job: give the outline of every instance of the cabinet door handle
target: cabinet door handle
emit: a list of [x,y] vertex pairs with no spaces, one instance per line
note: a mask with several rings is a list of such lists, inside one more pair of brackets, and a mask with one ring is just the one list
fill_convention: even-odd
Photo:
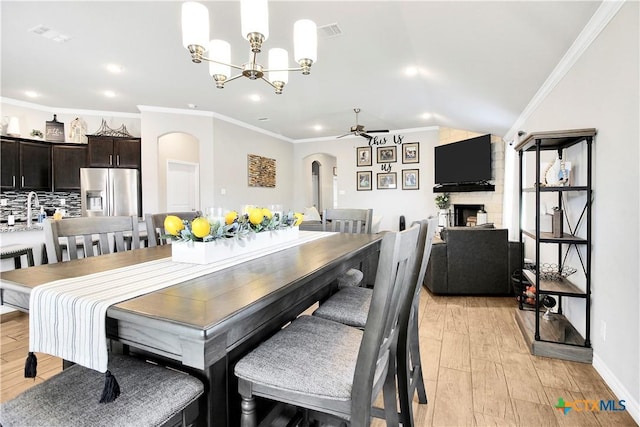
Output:
[[110,153],[109,158],[109,164],[112,165],[113,165],[113,157]]
[[119,167],[120,163],[120,158],[119,154],[117,155],[116,156],[116,163]]
[[21,179],[21,186],[23,187],[25,186],[24,181],[24,176],[22,176]]
[[15,175],[13,176],[12,177],[12,186],[15,187],[16,185],[16,179]]

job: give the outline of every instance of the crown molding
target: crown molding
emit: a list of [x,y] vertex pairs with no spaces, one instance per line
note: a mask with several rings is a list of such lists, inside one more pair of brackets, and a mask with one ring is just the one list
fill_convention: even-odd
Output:
[[509,141],[513,139],[524,123],[541,104],[589,47],[620,9],[626,0],[604,0],[568,50],[548,77],[516,120],[513,125],[505,135],[504,140]]
[[140,119],[140,113],[132,113],[108,111],[92,110],[85,110],[70,108],[53,107],[4,97],[0,97],[0,102],[10,105],[37,110],[49,113],[62,114],[78,115],[101,116]]

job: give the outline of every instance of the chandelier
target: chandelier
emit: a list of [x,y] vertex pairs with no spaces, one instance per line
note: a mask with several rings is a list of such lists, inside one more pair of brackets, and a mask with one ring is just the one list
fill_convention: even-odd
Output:
[[[294,58],[300,67],[290,68],[287,50],[279,48],[271,48],[268,53],[268,68],[257,62],[257,54],[261,52],[262,44],[269,36],[268,19],[268,7],[267,0],[241,0],[241,26],[242,34],[249,42],[251,51],[249,61],[240,66],[231,64],[231,51],[229,42],[216,39],[209,41],[209,12],[205,6],[197,2],[185,2],[182,6],[182,26],[183,46],[189,50],[193,63],[209,62],[209,72],[216,84],[216,87],[222,89],[226,83],[244,76],[252,80],[262,79],[275,89],[276,94],[280,94],[288,80],[288,71],[301,71],[303,75],[308,75],[312,64],[317,60],[317,28],[313,21],[306,19],[296,21],[294,25]],[[241,71],[231,78],[231,68]],[[266,72],[270,78],[264,77]]]

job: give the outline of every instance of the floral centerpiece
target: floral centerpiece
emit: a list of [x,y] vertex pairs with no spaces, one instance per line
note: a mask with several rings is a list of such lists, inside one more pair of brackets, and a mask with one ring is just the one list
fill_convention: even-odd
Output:
[[450,197],[449,193],[440,193],[435,197],[435,201],[438,208],[441,209],[446,209],[449,207],[450,203]]
[[254,207],[244,214],[240,214],[236,211],[229,211],[223,219],[207,218],[201,215],[191,221],[185,220],[173,215],[169,215],[165,218],[164,225],[167,234],[161,237],[173,240],[172,249],[172,257],[174,261],[196,263],[203,264],[221,260],[252,251],[262,249],[298,238],[298,226],[302,221],[303,215],[299,213],[275,214],[268,209]]

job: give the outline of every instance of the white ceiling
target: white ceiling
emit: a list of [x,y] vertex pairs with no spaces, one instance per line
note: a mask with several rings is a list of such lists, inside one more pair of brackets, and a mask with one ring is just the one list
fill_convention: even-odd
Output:
[[[297,19],[310,18],[320,26],[337,23],[343,35],[329,38],[319,31],[318,60],[307,77],[293,72],[282,95],[276,95],[267,83],[240,78],[221,90],[212,83],[206,64],[193,64],[181,41],[180,14],[181,2],[167,1],[61,1],[4,1],[0,2],[2,26],[1,93],[3,97],[59,108],[138,113],[138,105],[184,109],[194,103],[198,110],[214,112],[295,140],[341,135],[355,122],[354,107],[362,108],[359,121],[369,129],[410,129],[436,125],[504,136],[572,44],[601,3],[580,1],[271,1],[270,6],[270,35],[259,57],[266,67],[266,49],[282,46],[292,54],[292,26]],[[211,38],[223,38],[232,44],[232,62],[241,64],[249,58],[248,44],[240,35],[239,1],[207,1],[211,19]],[[59,43],[27,31],[41,24],[70,37],[70,41]],[[109,63],[122,64],[123,73],[114,76],[104,68]],[[409,66],[418,67],[418,74],[408,78],[403,71]],[[23,92],[34,90],[41,96],[31,100]],[[101,93],[111,89],[117,96],[108,99]],[[249,100],[251,93],[262,98],[257,102]],[[314,131],[314,125],[321,125],[324,130]]]

